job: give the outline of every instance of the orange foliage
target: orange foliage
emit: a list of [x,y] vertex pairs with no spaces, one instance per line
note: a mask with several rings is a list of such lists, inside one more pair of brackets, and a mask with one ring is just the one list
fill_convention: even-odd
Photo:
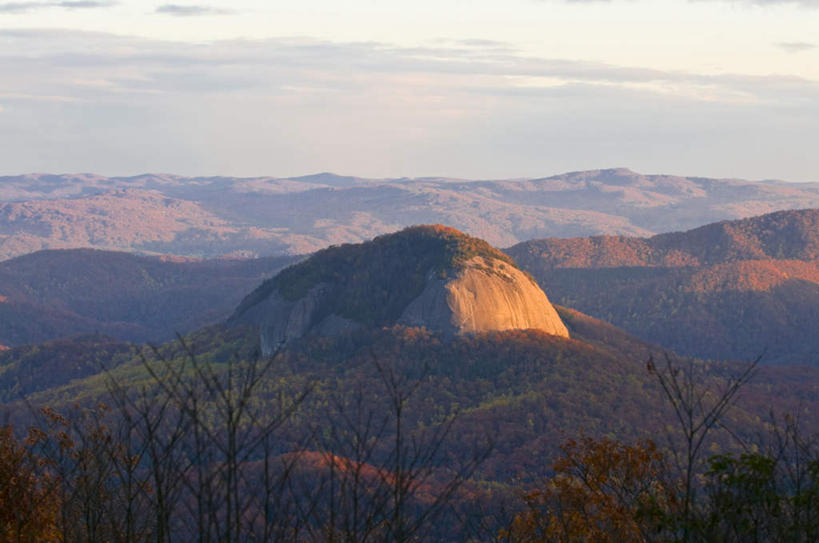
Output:
[[541,488],[524,496],[528,509],[516,516],[511,529],[501,534],[516,541],[531,543],[545,541],[562,542],[577,541],[602,543],[607,542],[639,542],[648,541],[661,530],[666,513],[673,504],[673,496],[667,483],[663,481],[662,456],[651,441],[641,441],[634,445],[626,445],[605,438],[598,441],[588,438],[579,442],[572,439],[561,447],[564,455],[553,464],[556,475]]
[[29,448],[45,437],[39,432],[32,429],[24,443],[15,437],[11,427],[7,426],[0,428],[0,540],[4,541],[29,542],[54,541],[58,539],[57,519],[58,515],[58,500],[53,479],[43,469],[47,464],[31,452]]

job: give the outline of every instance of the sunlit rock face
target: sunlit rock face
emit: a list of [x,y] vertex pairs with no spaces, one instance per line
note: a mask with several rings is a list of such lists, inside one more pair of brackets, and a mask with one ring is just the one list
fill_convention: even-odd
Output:
[[362,244],[334,247],[318,253],[266,282],[244,300],[229,322],[257,325],[260,333],[262,353],[269,355],[289,341],[308,335],[331,336],[347,333],[358,328],[400,325],[425,328],[446,337],[457,335],[517,329],[539,329],[553,335],[568,337],[568,331],[545,294],[534,281],[515,266],[512,260],[484,242],[450,228],[435,225],[409,228]]
[[473,333],[517,329],[539,329],[551,334],[568,337],[568,331],[545,294],[535,282],[518,269],[503,261],[481,257],[473,257],[450,278],[444,279],[431,275],[423,292],[407,306],[398,323],[410,326],[420,326],[446,334],[461,333]]

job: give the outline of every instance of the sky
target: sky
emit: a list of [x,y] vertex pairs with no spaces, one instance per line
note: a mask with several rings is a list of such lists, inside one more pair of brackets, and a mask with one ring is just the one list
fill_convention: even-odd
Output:
[[108,176],[160,172],[184,175],[291,176],[325,171],[366,177],[443,176],[475,179],[533,177],[586,169],[626,167],[642,172],[721,177],[819,182],[819,1],[735,0],[343,0],[246,0],[167,3],[149,0],[0,0],[0,174],[92,172]]

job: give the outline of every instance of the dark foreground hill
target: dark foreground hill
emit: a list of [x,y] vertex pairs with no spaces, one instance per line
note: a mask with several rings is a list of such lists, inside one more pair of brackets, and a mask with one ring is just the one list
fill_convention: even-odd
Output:
[[664,234],[648,238],[606,237],[534,240],[514,246],[507,251],[526,270],[533,274],[558,303],[571,306],[621,327],[644,339],[667,347],[683,354],[716,359],[751,359],[761,356],[766,363],[819,364],[819,209],[779,212],[743,220],[712,224],[686,232]]
[[42,251],[0,263],[0,345],[12,346],[45,341],[66,336],[99,332],[125,341],[164,341],[174,337],[175,333],[186,333],[207,324],[217,322],[228,316],[245,294],[262,280],[295,260],[291,257],[274,257],[252,260],[221,260],[205,261],[138,256],[116,252],[78,249]]
[[[628,440],[656,432],[666,423],[660,392],[645,364],[650,355],[662,360],[663,350],[574,310],[557,307],[572,336],[572,340],[535,330],[492,332],[446,338],[420,328],[400,327],[360,330],[336,338],[307,337],[281,352],[273,379],[292,387],[310,380],[316,387],[305,407],[305,421],[319,422],[331,396],[348,397],[359,390],[380,398],[379,374],[374,364],[395,368],[405,379],[424,374],[421,391],[413,401],[411,419],[429,424],[459,412],[458,432],[487,432],[500,440],[494,453],[500,457],[492,469],[511,477],[518,470],[526,472],[543,461],[520,451],[520,447],[543,454],[551,452],[565,436],[578,434],[615,435]],[[92,402],[106,398],[105,380],[112,378],[130,386],[152,381],[141,369],[139,351],[150,358],[156,356],[133,345],[92,335],[16,348],[0,353],[0,386],[7,406],[25,394],[33,402],[68,407],[75,401]],[[750,411],[762,416],[769,405],[792,408],[801,403],[807,410],[818,400],[819,373],[809,368],[798,369],[799,379],[789,379],[788,368],[767,368],[763,382],[750,386],[744,408],[733,416],[741,421]],[[252,328],[210,327],[187,337],[186,342],[200,362],[223,366],[231,356],[252,357],[259,337]],[[702,366],[704,378],[718,380],[735,370],[734,364]],[[181,362],[190,354],[173,341],[160,348],[159,354]],[[763,391],[785,385],[801,390],[800,394],[768,394]],[[464,446],[471,441],[458,439]]]
[[[661,362],[664,352],[607,324],[566,308],[558,308],[572,339],[533,330],[491,332],[447,338],[419,328],[400,327],[359,330],[333,338],[310,337],[294,342],[279,356],[253,402],[274,412],[295,399],[301,390],[310,390],[290,421],[277,430],[275,450],[284,453],[302,450],[348,455],[354,431],[374,432],[371,438],[388,442],[394,437],[394,425],[378,426],[389,417],[391,396],[383,378],[386,371],[408,397],[403,407],[405,431],[420,443],[445,428],[436,462],[442,478],[479,447],[487,447],[487,455],[470,479],[479,488],[510,489],[549,473],[559,445],[571,436],[609,437],[627,442],[648,436],[662,443],[673,434],[672,416],[654,376],[645,368],[649,355]],[[90,407],[101,401],[114,406],[109,386],[112,381],[138,395],[141,389],[161,398],[161,389],[145,369],[134,347],[92,338],[82,338],[72,345],[70,339],[43,345],[34,353],[27,346],[0,353],[0,383],[5,404],[18,422],[27,420],[27,408],[17,401],[20,393],[27,393],[31,405],[50,405],[63,412],[76,403]],[[724,419],[734,436],[716,431],[705,444],[709,451],[733,450],[737,438],[754,441],[764,430],[769,412],[803,414],[804,432],[819,431],[809,413],[819,408],[819,369],[782,367],[766,368],[742,392],[738,406]],[[187,337],[188,351],[170,343],[158,351],[171,365],[189,365],[190,354],[222,375],[232,357],[250,358],[259,341],[254,329],[214,327]],[[739,371],[739,365],[725,364],[695,365],[699,383],[716,392],[726,386],[727,377]],[[24,376],[50,371],[50,380],[33,384]],[[102,355],[110,372],[87,370]],[[73,356],[80,371],[56,371],[55,363],[71,367]],[[386,460],[378,450],[367,460],[375,465]]]

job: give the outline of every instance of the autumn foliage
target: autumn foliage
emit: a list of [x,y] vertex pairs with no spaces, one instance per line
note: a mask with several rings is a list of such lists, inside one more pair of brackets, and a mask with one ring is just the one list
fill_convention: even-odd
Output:
[[38,430],[32,430],[24,440],[18,440],[11,426],[0,427],[0,540],[7,542],[34,542],[56,540],[58,533],[58,520],[59,502],[54,477],[48,472],[48,462],[32,452],[32,448],[45,437]]
[[610,439],[595,440],[587,438],[580,441],[570,440],[561,447],[563,454],[554,464],[554,476],[543,483],[542,487],[524,494],[526,510],[516,516],[510,529],[503,532],[507,537],[523,543],[584,541],[588,542],[631,541],[635,542],[650,541],[663,532],[668,512],[673,509],[675,500],[673,484],[665,480],[666,472],[661,454],[653,442],[646,440],[629,446]]

